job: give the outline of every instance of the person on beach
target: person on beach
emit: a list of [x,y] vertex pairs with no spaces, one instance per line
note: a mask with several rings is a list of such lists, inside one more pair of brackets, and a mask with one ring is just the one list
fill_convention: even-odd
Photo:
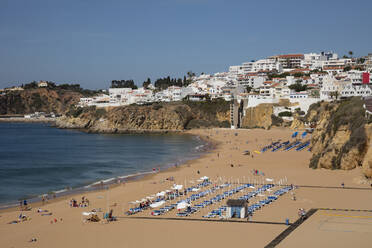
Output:
[[20,210],[24,209],[23,208],[23,203],[21,199],[20,201]]
[[341,184],[342,189],[343,188],[345,187],[344,182],[341,183]]
[[45,203],[45,198],[46,197],[42,196],[42,205],[46,204]]

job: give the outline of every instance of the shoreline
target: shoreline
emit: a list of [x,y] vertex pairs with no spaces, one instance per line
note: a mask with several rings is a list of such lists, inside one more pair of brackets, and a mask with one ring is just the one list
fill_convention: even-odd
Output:
[[[181,164],[170,165],[169,163],[163,165],[159,167],[159,171],[143,171],[128,175],[122,175],[110,178],[105,178],[86,185],[71,189],[61,189],[54,192],[56,197],[48,193],[41,194],[35,197],[25,198],[21,198],[26,200],[35,207],[45,206],[48,204],[65,200],[68,198],[75,197],[82,194],[86,194],[96,192],[100,192],[106,190],[111,190],[112,188],[120,186],[123,182],[127,183],[150,179],[157,174],[174,171],[192,163],[193,161],[201,158],[216,149],[218,143],[207,138],[207,136],[192,134],[187,131],[172,132],[168,130],[160,133],[156,132],[142,133],[110,133],[113,134],[164,134],[173,133],[179,135],[189,135],[201,139],[204,143],[202,152],[196,156],[198,157],[188,158],[183,158]],[[14,203],[9,202],[5,203],[0,203],[0,213],[19,211],[19,199]],[[42,196],[49,196],[48,202],[42,205]],[[77,129],[69,129],[72,130],[78,130],[84,132],[87,130]],[[93,134],[108,134],[106,133],[98,132]],[[119,179],[121,183],[117,183]],[[99,183],[103,181],[103,185]],[[62,129],[68,129],[67,127]]]
[[55,118],[33,118],[15,117],[0,117],[0,122],[11,123],[46,123],[55,124],[56,121]]
[[[348,171],[341,170],[309,169],[310,151],[285,151],[254,153],[254,157],[245,155],[246,150],[253,151],[258,150],[274,140],[287,140],[293,132],[282,127],[269,130],[253,129],[247,130],[213,129],[191,130],[186,133],[198,136],[204,140],[215,143],[213,149],[196,159],[187,161],[179,166],[148,175],[121,185],[113,184],[105,189],[74,195],[74,199],[79,200],[83,196],[89,199],[90,205],[85,208],[73,208],[68,205],[71,196],[54,199],[43,205],[31,204],[32,210],[22,212],[18,209],[0,213],[0,232],[4,233],[0,246],[9,247],[30,247],[29,240],[34,237],[38,240],[35,247],[57,247],[96,246],[117,247],[170,247],[177,243],[180,248],[190,246],[190,236],[201,246],[222,247],[245,244],[249,235],[249,244],[253,247],[264,247],[289,227],[284,224],[286,219],[293,224],[298,218],[298,209],[370,209],[372,200],[369,196],[372,190],[368,185],[360,184],[361,168]],[[254,213],[251,221],[242,220],[230,221],[202,218],[210,211],[227,202],[222,202],[199,210],[190,217],[177,217],[177,210],[173,210],[163,216],[151,216],[151,210],[145,210],[131,217],[124,214],[129,208],[137,207],[132,203],[180,184],[186,187],[195,186],[202,176],[208,176],[213,184],[228,182],[236,183],[243,182],[265,183],[265,178],[273,180],[276,185],[272,192],[251,199],[249,205],[254,204],[287,184],[300,185],[294,189],[297,200],[293,200],[290,193],[285,194],[271,204]],[[332,233],[338,237],[329,236],[329,232],[322,232],[317,228],[332,210],[323,210],[314,217],[309,218],[304,225],[298,228],[298,233],[315,233],[315,235],[297,235],[297,230],[283,241],[292,243],[280,247],[298,247],[305,243],[305,247],[322,247],[326,244],[334,244],[335,240],[341,242],[345,241],[345,232]],[[358,247],[369,247],[372,240],[366,231],[370,226],[362,225],[360,231],[347,234],[350,242],[357,242]],[[97,209],[97,216],[101,219],[104,213],[113,210],[117,221],[108,223],[101,221],[97,223],[83,221],[86,211],[91,211]],[[20,213],[26,214],[29,220],[15,224],[7,224],[18,218]],[[39,206],[53,215],[44,216],[36,211]],[[337,227],[347,229],[351,226],[346,223],[338,222]],[[264,176],[251,173],[254,169],[264,172]],[[213,194],[199,200],[209,200]],[[365,213],[352,213],[347,214],[366,215]],[[315,245],[314,241],[321,242],[322,245]],[[341,187],[341,182],[345,183],[345,188]],[[176,198],[173,203],[183,199]],[[249,188],[244,192],[253,192]],[[285,178],[285,183],[278,183]],[[239,194],[230,198],[238,198]],[[164,240],[170,241],[164,244]]]

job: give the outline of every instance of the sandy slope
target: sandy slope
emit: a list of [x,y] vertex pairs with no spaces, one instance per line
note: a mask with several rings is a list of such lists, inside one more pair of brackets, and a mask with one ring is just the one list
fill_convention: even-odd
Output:
[[[235,245],[245,245],[253,247],[263,247],[288,227],[282,224],[288,217],[292,223],[297,219],[297,209],[301,207],[306,209],[319,207],[334,208],[372,209],[372,190],[362,190],[301,187],[295,190],[297,201],[292,201],[289,193],[270,205],[255,213],[252,220],[263,223],[231,223],[158,219],[144,219],[124,218],[124,211],[130,207],[130,202],[169,188],[175,183],[191,185],[200,177],[205,175],[214,180],[253,181],[260,182],[266,178],[280,179],[286,177],[289,183],[299,185],[338,186],[344,181],[346,187],[356,187],[369,188],[368,184],[361,184],[361,170],[341,171],[314,170],[308,168],[308,162],[311,155],[309,151],[271,152],[257,155],[253,157],[242,155],[243,150],[254,150],[277,139],[288,140],[292,131],[284,129],[263,130],[259,129],[247,130],[209,129],[211,130],[195,130],[190,132],[220,143],[216,149],[199,159],[189,162],[181,168],[173,169],[147,177],[142,180],[128,183],[103,191],[86,194],[91,203],[90,209],[69,208],[67,198],[42,207],[52,212],[54,216],[42,216],[34,209],[26,213],[32,220],[17,224],[5,224],[18,218],[19,211],[4,212],[0,214],[0,247],[167,247],[225,247]],[[96,208],[106,209],[115,202],[114,215],[120,217],[118,222],[108,224],[96,223],[83,223],[81,212]],[[321,245],[323,239],[327,247],[336,247],[327,238],[329,234],[305,224],[287,238],[293,238],[284,247],[297,247],[306,238],[296,238],[295,234],[303,229],[305,234],[313,233]],[[372,236],[363,235],[358,247],[370,247]],[[264,177],[252,175],[253,168],[265,172]],[[191,218],[199,218],[208,211],[204,210]],[[175,217],[175,210],[161,217]],[[149,210],[136,216],[150,217]],[[173,175],[175,182],[164,180]],[[38,242],[28,243],[33,237],[37,238]],[[337,247],[342,247],[343,242],[337,242]],[[50,223],[56,217],[57,223]],[[271,224],[266,222],[277,222],[280,224]],[[348,224],[340,224],[339,229]],[[344,237],[350,239],[353,235]],[[81,195],[75,198],[80,199]]]

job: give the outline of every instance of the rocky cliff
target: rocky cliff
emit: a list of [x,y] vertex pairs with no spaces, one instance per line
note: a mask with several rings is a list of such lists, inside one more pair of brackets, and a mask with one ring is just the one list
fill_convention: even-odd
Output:
[[85,108],[77,108],[73,109],[57,120],[56,125],[61,128],[75,128],[84,129],[91,132],[107,132],[111,133],[120,132],[138,132],[157,131],[180,130],[193,128],[218,127],[229,127],[229,106],[227,102],[223,101],[210,101],[208,102],[186,102],[164,103],[156,103],[144,106],[134,105],[118,107],[104,108],[97,109],[93,107]]
[[245,115],[242,119],[242,128],[260,128],[269,129],[273,126],[287,126],[292,123],[283,121],[283,119],[274,115],[274,111],[273,108],[278,106],[285,107],[289,107],[299,105],[296,103],[291,103],[286,99],[282,99],[277,103],[269,103],[259,104],[258,106],[246,109]]
[[257,127],[261,128],[268,129],[272,126],[273,122],[272,118],[273,112],[273,104],[261,104],[255,107],[246,109],[245,115],[242,119],[242,128],[257,128]]
[[9,92],[5,95],[0,96],[0,115],[23,114],[27,114],[37,112],[45,112],[49,113],[52,112],[56,113],[61,114],[65,113],[72,105],[77,103],[81,97],[84,97],[80,93],[68,90],[56,90],[45,88],[39,88],[35,89],[31,89],[20,91]]
[[363,165],[363,171],[367,177],[372,177],[372,164],[371,160],[372,154],[371,148],[372,128],[372,124],[368,124],[365,118],[363,106],[363,101],[359,98],[353,98],[351,99],[334,102],[320,102],[311,106],[304,120],[312,123],[316,123],[316,127],[313,132],[311,142],[313,155],[310,162],[310,168],[316,168],[339,169],[349,170]]

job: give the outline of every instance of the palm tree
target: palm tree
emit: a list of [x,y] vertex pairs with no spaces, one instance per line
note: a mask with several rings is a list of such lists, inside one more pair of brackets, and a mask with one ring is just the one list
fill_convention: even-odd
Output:
[[351,51],[350,51],[348,53],[352,59],[353,52]]

